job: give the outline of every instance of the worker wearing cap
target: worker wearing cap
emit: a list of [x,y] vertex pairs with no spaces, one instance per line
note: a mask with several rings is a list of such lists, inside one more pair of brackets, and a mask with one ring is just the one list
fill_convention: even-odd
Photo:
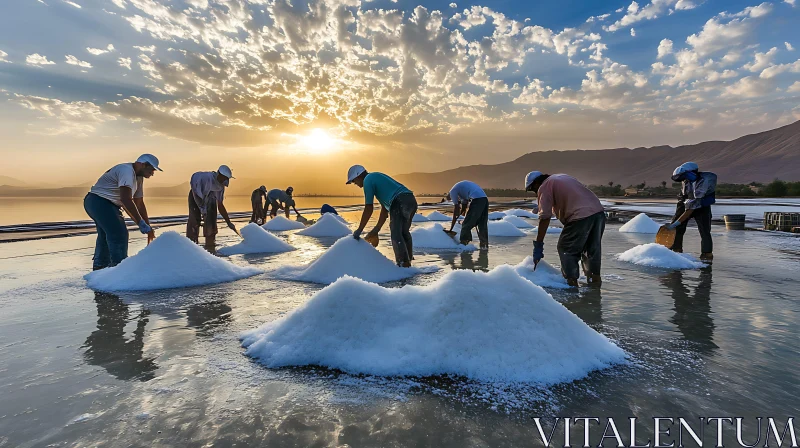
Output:
[[553,213],[564,226],[557,245],[562,273],[570,286],[578,286],[578,279],[580,275],[579,261],[590,284],[599,286],[601,282],[601,242],[606,222],[606,218],[603,207],[595,194],[573,177],[563,174],[549,175],[533,170],[525,178],[525,190],[537,192],[539,209],[539,221],[538,232],[534,245],[533,257],[535,266],[544,256],[544,239]]
[[155,170],[161,171],[158,159],[151,154],[143,154],[133,163],[125,163],[119,164],[106,171],[91,188],[84,200],[84,208],[96,225],[97,237],[93,261],[93,270],[115,266],[127,257],[129,233],[121,209],[124,208],[127,213],[138,226],[141,233],[148,235],[148,244],[155,238],[144,201],[143,181],[154,174]]
[[338,213],[334,207],[326,203],[322,205],[320,211],[320,215],[323,215],[327,213],[330,213],[338,216]]
[[373,212],[374,199],[377,198],[382,207],[377,223],[367,236],[377,236],[387,219],[390,218],[390,227],[391,241],[395,256],[397,265],[403,267],[410,267],[413,259],[413,245],[410,230],[413,218],[417,210],[417,202],[412,192],[404,186],[385,174],[377,172],[369,174],[362,165],[354,165],[348,170],[347,184],[353,183],[364,189],[365,201],[365,206],[359,227],[353,234],[355,239],[359,239]]
[[475,183],[467,180],[463,180],[455,184],[446,196],[446,198],[454,203],[453,216],[450,229],[452,231],[462,211],[462,205],[467,211],[461,229],[460,237],[459,237],[461,244],[469,244],[472,240],[472,229],[477,227],[477,230],[481,249],[488,249],[488,198],[484,191]]
[[251,197],[252,212],[250,220],[251,223],[264,223],[266,219],[265,205],[267,197],[267,191],[266,187],[262,185],[257,189],[252,192]]
[[717,181],[717,175],[710,172],[700,172],[697,164],[693,162],[686,162],[675,169],[672,176],[673,181],[683,183],[679,196],[675,214],[668,228],[676,230],[675,240],[671,249],[676,252],[683,252],[683,239],[689,220],[694,219],[697,225],[701,238],[701,259],[708,260],[713,259],[713,243],[711,233],[711,222],[712,216],[711,207],[715,202],[715,193]]
[[230,168],[222,164],[217,171],[199,172],[193,174],[190,181],[190,190],[188,198],[189,214],[186,235],[189,239],[196,243],[198,242],[200,227],[202,223],[205,245],[208,250],[213,251],[215,247],[215,239],[218,232],[217,225],[217,213],[221,215],[231,230],[236,231],[236,227],[231,222],[224,204],[224,190],[229,184],[229,179],[234,179]]
[[295,206],[295,202],[292,196],[293,194],[293,187],[289,186],[286,190],[274,189],[270,190],[267,194],[267,201],[271,206],[270,216],[275,217],[279,209],[285,210],[285,215],[288,220],[290,211],[290,206],[300,219],[302,216],[297,210]]

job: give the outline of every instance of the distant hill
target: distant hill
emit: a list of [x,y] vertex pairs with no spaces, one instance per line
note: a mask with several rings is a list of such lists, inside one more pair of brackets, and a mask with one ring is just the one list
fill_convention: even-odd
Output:
[[435,173],[415,173],[399,175],[396,178],[417,193],[434,193],[445,192],[456,182],[466,179],[474,181],[486,188],[522,188],[524,177],[529,171],[536,170],[551,174],[564,173],[572,175],[585,184],[602,185],[612,181],[623,186],[645,182],[654,186],[663,181],[670,182],[670,176],[675,167],[687,161],[697,162],[702,170],[712,171],[718,174],[719,182],[730,183],[768,182],[776,178],[787,180],[800,180],[800,121],[792,124],[761,133],[744,136],[732,141],[712,141],[676,147],[660,146],[647,148],[532,152],[509,162],[493,165],[472,165]]
[[26,183],[18,179],[12,177],[1,175],[0,176],[0,186],[22,187],[26,186]]

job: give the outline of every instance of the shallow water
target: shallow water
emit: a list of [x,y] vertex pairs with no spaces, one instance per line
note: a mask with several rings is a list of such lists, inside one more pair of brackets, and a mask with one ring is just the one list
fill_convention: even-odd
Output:
[[[602,289],[551,291],[566,307],[631,354],[632,364],[593,373],[583,380],[548,388],[519,385],[484,385],[458,378],[409,379],[364,377],[312,368],[268,370],[243,355],[237,335],[282,315],[301,305],[320,286],[258,276],[229,284],[155,292],[116,295],[96,294],[86,288],[81,277],[91,266],[92,236],[0,244],[0,446],[226,446],[247,444],[269,446],[538,446],[538,432],[530,417],[559,416],[639,417],[774,416],[781,422],[797,413],[800,391],[800,337],[797,333],[800,244],[797,239],[758,232],[728,232],[715,225],[715,259],[711,267],[695,271],[668,271],[631,265],[614,259],[614,254],[651,240],[653,236],[618,233],[618,225],[608,225],[604,241],[604,283]],[[490,252],[417,254],[417,265],[437,265],[443,270],[390,285],[430,283],[454,268],[489,269],[504,263],[515,264],[531,253],[531,238],[493,238]],[[309,262],[334,241],[288,234],[281,235],[301,250],[283,254],[231,257],[232,262],[266,268]],[[556,265],[556,235],[547,235],[545,259]],[[687,251],[700,252],[696,228],[689,228],[685,244]],[[144,245],[143,239],[132,240],[132,253]],[[223,234],[220,243],[234,243],[233,234]],[[381,252],[391,255],[383,234]],[[652,437],[645,425],[641,439]]]

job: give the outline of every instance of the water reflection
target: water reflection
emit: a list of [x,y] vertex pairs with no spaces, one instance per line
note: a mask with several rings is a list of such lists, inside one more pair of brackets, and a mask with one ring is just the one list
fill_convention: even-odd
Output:
[[487,250],[478,250],[480,251],[453,253],[443,253],[439,254],[440,258],[448,264],[453,269],[459,269],[488,272],[489,263]]
[[712,267],[708,266],[700,271],[698,283],[693,292],[684,281],[684,271],[676,270],[660,278],[661,283],[670,290],[674,303],[674,315],[669,321],[675,324],[686,340],[696,343],[700,352],[709,352],[719,347],[713,342],[715,325],[712,316],[710,300],[712,281]]
[[579,298],[570,300],[563,303],[565,307],[582,319],[588,325],[595,325],[603,323],[602,304],[602,290],[599,288],[581,288]]
[[199,303],[189,306],[186,311],[187,321],[188,326],[197,329],[198,335],[209,336],[213,334],[215,329],[227,327],[232,321],[232,309],[225,299]]
[[[83,346],[86,350],[83,355],[87,363],[102,367],[115,377],[122,380],[137,379],[141,381],[147,381],[155,377],[154,373],[158,368],[154,357],[145,357],[143,352],[145,329],[149,320],[150,310],[143,308],[131,315],[131,309],[118,296],[106,293],[95,292],[95,300],[97,307],[97,329],[90,334]],[[125,327],[130,322],[135,322],[136,326],[130,339],[125,337]]]

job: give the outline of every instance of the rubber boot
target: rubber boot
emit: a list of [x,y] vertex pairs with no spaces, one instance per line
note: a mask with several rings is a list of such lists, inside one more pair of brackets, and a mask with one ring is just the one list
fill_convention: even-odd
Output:
[[713,260],[713,253],[709,252],[710,253],[702,253],[700,256],[700,260],[704,260],[709,261]]
[[594,286],[597,287],[601,286],[602,282],[602,279],[600,275],[587,275],[587,281],[590,286]]
[[578,279],[574,278],[568,278],[566,279],[569,286],[573,287],[577,287],[579,286],[578,281]]

